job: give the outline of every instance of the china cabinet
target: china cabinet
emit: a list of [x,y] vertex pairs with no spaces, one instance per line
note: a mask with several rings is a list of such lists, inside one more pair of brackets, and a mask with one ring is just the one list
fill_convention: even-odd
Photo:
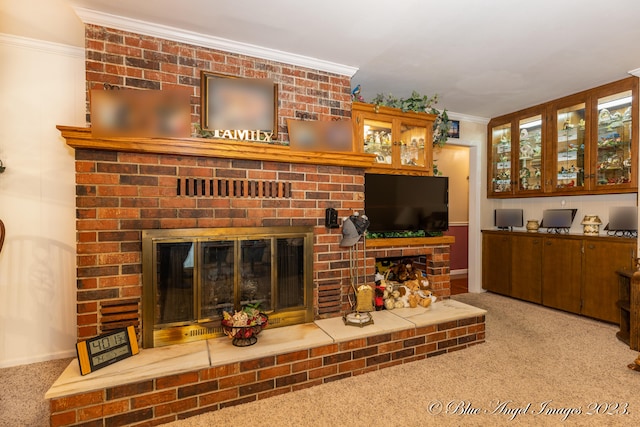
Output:
[[489,194],[496,196],[512,196],[516,194],[538,194],[544,191],[544,178],[545,172],[543,166],[544,144],[545,135],[544,128],[545,117],[544,110],[538,108],[507,116],[500,121],[491,122],[489,134]]
[[589,188],[585,179],[585,170],[588,170],[588,166],[585,162],[585,148],[589,139],[587,135],[590,131],[589,125],[591,120],[587,111],[587,101],[585,96],[578,96],[569,98],[558,103],[552,107],[552,144],[550,164],[551,168],[551,190],[568,192],[583,191]]
[[354,128],[354,139],[361,152],[368,154],[375,154],[374,163],[368,172],[385,173],[407,173],[425,175],[432,175],[433,123],[437,116],[431,114],[411,112],[403,112],[399,109],[363,103],[354,102],[352,106],[352,120]]
[[511,164],[512,160],[512,123],[508,121],[505,123],[498,123],[490,127],[489,145],[490,149],[489,156],[489,180],[490,178],[488,194],[512,194],[512,168]]
[[482,276],[484,289],[519,299],[613,323],[620,322],[619,307],[619,294],[617,270],[631,267],[635,260],[636,240],[617,237],[573,235],[551,235],[544,233],[531,233],[485,230],[483,234]]
[[503,116],[491,120],[488,127],[488,198],[520,197],[637,192],[637,181],[638,135],[632,131],[636,125],[638,114],[638,77],[630,77],[626,79]]
[[593,186],[598,190],[614,187],[629,188],[637,173],[637,142],[633,145],[632,140],[637,141],[637,136],[632,133],[634,112],[634,91],[630,89],[625,90],[621,87],[615,87],[608,91],[599,91],[594,98],[596,102],[597,114],[593,121],[597,123],[595,138],[596,143],[591,146],[594,152],[594,160],[591,165],[594,176]]

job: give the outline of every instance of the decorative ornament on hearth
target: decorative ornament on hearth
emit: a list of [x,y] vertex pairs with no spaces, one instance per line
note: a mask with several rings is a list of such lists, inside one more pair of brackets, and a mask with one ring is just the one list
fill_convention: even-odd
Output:
[[268,316],[259,310],[257,305],[246,306],[241,310],[236,312],[232,315],[227,312],[223,312],[223,319],[221,322],[224,333],[231,339],[234,346],[243,347],[252,345],[257,342],[257,335],[268,325]]
[[[349,300],[354,311],[343,315],[343,321],[345,325],[357,326],[361,327],[375,323],[374,322],[370,312],[374,311],[374,288],[365,283],[359,284],[361,276],[367,276],[364,272],[359,271],[358,243],[365,238],[370,222],[367,216],[355,211],[352,215],[343,219],[342,230],[342,238],[340,242],[340,247],[349,247],[349,259],[350,283],[355,295],[356,300],[355,303],[351,300],[351,295],[349,295]],[[366,249],[364,243],[362,246],[363,258],[366,261]]]

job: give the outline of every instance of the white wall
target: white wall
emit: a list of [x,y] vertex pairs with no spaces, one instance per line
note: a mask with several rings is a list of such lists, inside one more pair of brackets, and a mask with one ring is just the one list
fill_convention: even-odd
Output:
[[[633,206],[637,205],[637,196],[635,192],[631,194],[619,194],[601,195],[558,197],[548,197],[517,199],[494,200],[489,203],[496,208],[518,208],[523,209],[525,222],[530,219],[542,220],[542,214],[545,209],[578,209],[577,214],[569,233],[583,234],[583,227],[581,223],[582,218],[587,214],[597,214],[601,219],[603,224],[600,230],[600,235],[605,235],[604,226],[608,223],[609,215],[609,208],[612,206]],[[494,229],[492,212],[483,228]],[[526,231],[525,227],[520,228],[514,228],[514,231]]]
[[84,47],[84,26],[71,7],[72,0],[0,0],[0,33],[15,35],[28,38],[79,47]]
[[76,274],[75,223],[75,196],[74,155],[56,128],[56,124],[85,125],[85,101],[84,49],[5,34],[0,34],[0,157],[7,169],[0,177],[0,217],[6,225],[6,240],[0,256],[0,368],[73,355],[76,338],[75,278]]
[[462,146],[454,146],[450,142],[443,147],[435,149],[434,154],[434,158],[442,175],[449,177],[449,222],[455,224],[467,224],[469,216],[469,154],[470,148]]
[[481,231],[483,205],[486,198],[486,187],[485,183],[486,169],[485,163],[486,139],[486,127],[488,119],[477,117],[462,115],[451,112],[449,114],[450,119],[460,121],[460,139],[449,139],[448,144],[468,147],[469,163],[469,214],[468,243],[469,247],[468,262],[468,288],[470,292],[482,292],[481,281]]

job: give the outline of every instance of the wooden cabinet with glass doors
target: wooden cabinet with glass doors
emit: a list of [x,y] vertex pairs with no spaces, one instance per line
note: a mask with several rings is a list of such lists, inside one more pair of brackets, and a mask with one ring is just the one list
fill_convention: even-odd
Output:
[[597,123],[595,139],[597,143],[593,146],[595,162],[592,162],[592,169],[595,176],[591,177],[595,190],[604,190],[613,187],[629,188],[637,173],[637,145],[632,142],[637,136],[633,135],[632,129],[634,105],[633,90],[629,89],[621,91],[613,91],[609,95],[605,92],[597,93],[595,98],[597,109],[597,116],[593,119]]
[[638,111],[638,77],[629,78],[491,120],[488,127],[488,197],[518,197],[637,192],[638,135],[631,130],[636,126]]
[[544,113],[536,111],[526,111],[515,115],[511,115],[504,118],[502,122],[492,122],[489,126],[489,170],[490,180],[488,193],[495,196],[502,195],[509,196],[527,194],[538,195],[544,191],[544,178],[545,172],[543,166],[544,144],[545,135],[544,128]]
[[393,108],[362,103],[354,102],[352,108],[352,118],[354,129],[354,139],[362,152],[375,155],[372,167],[367,171],[381,173],[408,173],[424,175],[432,175],[432,167],[433,123],[436,116],[425,113],[406,112]]
[[554,122],[552,126],[553,144],[551,157],[551,191],[562,191],[566,192],[583,191],[589,187],[584,174],[589,168],[585,161],[585,149],[587,145],[589,129],[590,118],[587,117],[586,100],[582,99],[570,99],[552,110],[552,118]]

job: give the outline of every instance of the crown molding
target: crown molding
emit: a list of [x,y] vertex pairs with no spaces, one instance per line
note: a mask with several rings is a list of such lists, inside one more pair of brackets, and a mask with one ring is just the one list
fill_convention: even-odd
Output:
[[199,33],[164,25],[115,15],[79,7],[72,7],[84,24],[92,24],[126,31],[130,32],[213,49],[294,65],[351,77],[358,71],[357,67],[350,66],[301,55],[286,52]]
[[482,117],[469,115],[447,111],[447,116],[448,114],[449,119],[454,120],[477,123],[486,125],[491,119]]
[[85,48],[80,47],[31,38],[4,33],[0,33],[0,44],[12,46],[21,48],[25,48],[42,52],[50,53],[77,58],[85,58]]

